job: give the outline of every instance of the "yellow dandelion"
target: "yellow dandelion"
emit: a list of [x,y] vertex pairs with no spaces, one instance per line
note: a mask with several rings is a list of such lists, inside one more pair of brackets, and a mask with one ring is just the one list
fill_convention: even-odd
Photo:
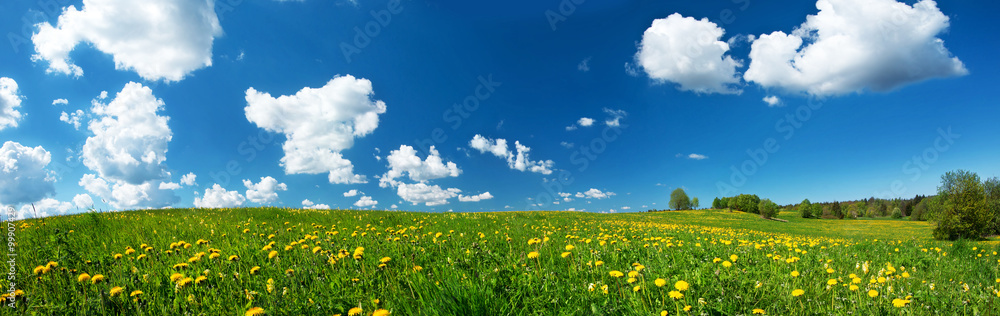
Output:
[[33,269],[33,273],[37,275],[40,275],[45,273],[46,268],[43,266],[38,266]]
[[421,266],[417,265],[413,267],[413,271],[418,272],[423,270],[423,268]]
[[206,281],[207,279],[207,277],[203,276],[198,276],[194,281],[195,284],[200,284]]
[[849,286],[849,290],[852,291],[856,291],[860,288],[856,285],[852,284]]
[[839,282],[835,279],[829,279],[827,282],[827,284],[833,286],[831,285],[835,285]]
[[662,287],[666,285],[667,283],[667,281],[661,278],[657,278],[654,282],[654,284],[658,287]]
[[878,296],[879,294],[879,292],[875,290],[871,290],[868,292],[868,296],[872,298],[874,298]]
[[570,257],[569,256],[573,253],[566,251],[568,252],[565,252],[561,253],[561,257],[564,258]]
[[797,271],[793,271],[789,274],[793,277],[797,277],[801,274]]
[[674,299],[680,299],[684,297],[684,296],[681,292],[677,291],[670,291],[668,294],[668,296]]
[[757,308],[759,309],[754,309],[752,310],[752,314],[766,314],[766,312],[762,309],[761,309]]
[[349,310],[348,313],[349,316],[354,316],[359,315],[363,312],[362,308],[358,307],[354,307]]
[[530,259],[533,259],[538,258],[540,254],[538,252],[534,251],[527,253],[527,257]]
[[909,302],[910,304],[910,300],[902,299],[894,299],[892,302],[893,306],[899,308],[905,307]]
[[631,278],[633,278],[637,277],[639,273],[636,271],[630,271],[626,274]]
[[736,255],[734,254],[730,256],[730,261],[734,261],[733,262],[737,261],[739,257]]
[[566,251],[571,251],[575,249],[575,246],[571,245],[566,245],[565,248]]
[[388,310],[382,309],[378,309],[371,315],[374,316],[387,316],[391,314]]
[[268,259],[272,259],[275,258],[278,254],[278,252],[276,251],[271,251],[268,255]]
[[170,278],[171,282],[175,282],[183,278],[184,277],[182,274],[178,273],[175,273],[170,276]]
[[259,266],[255,266],[250,269],[250,274],[252,275],[257,274],[260,270],[261,268]]
[[391,258],[389,257],[384,257],[379,260],[380,263],[387,263],[391,261]]
[[621,272],[616,270],[609,272],[610,276],[617,278],[624,276],[625,275]]
[[246,311],[244,315],[247,316],[253,316],[264,315],[265,313],[264,309],[260,307],[253,307]]
[[597,260],[599,261],[595,261],[594,264],[596,266],[601,266],[605,263],[603,261]]
[[361,260],[363,257],[364,248],[362,247],[358,247],[354,250],[353,254],[353,258],[356,260]]
[[637,292],[641,290],[641,286],[638,285],[634,287],[633,290],[635,292]]
[[690,286],[689,285],[686,281],[680,280],[681,281],[677,281],[674,286],[678,291],[684,291],[688,290]]
[[131,292],[129,296],[131,297],[135,297],[140,296],[144,293],[140,290],[136,290],[132,292]]
[[660,316],[667,316],[668,314],[669,313],[665,310],[664,310],[660,312]]
[[800,289],[794,289],[791,294],[793,297],[797,297],[802,295],[805,293],[804,290]]
[[177,284],[178,287],[184,287],[188,285],[194,281],[194,279],[189,277],[187,277],[178,281]]
[[111,297],[115,297],[121,294],[124,290],[123,288],[119,286],[116,286],[109,290],[109,293]]
[[106,278],[102,275],[100,274],[96,274],[92,276],[91,279],[92,284],[96,284],[104,281],[105,279]]
[[722,266],[728,268],[732,266],[732,263],[729,261],[724,261],[722,264]]
[[85,282],[91,279],[91,277],[90,275],[86,273],[83,273],[78,276],[78,282]]

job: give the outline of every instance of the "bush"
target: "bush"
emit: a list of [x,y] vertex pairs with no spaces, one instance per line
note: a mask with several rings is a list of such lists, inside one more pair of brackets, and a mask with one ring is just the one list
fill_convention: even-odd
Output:
[[799,204],[798,209],[800,211],[802,219],[803,218],[812,218],[812,214],[811,203],[808,199],[805,199]]
[[763,199],[758,203],[758,207],[759,213],[762,218],[769,219],[777,215],[778,213],[778,205],[770,200],[768,199]]
[[929,199],[922,199],[914,208],[910,218],[910,220],[915,221],[923,221],[927,220],[926,216],[928,215],[927,204]]
[[[740,194],[734,198],[734,201],[732,201],[730,206],[738,211],[757,214],[760,201],[759,197],[755,195],[745,194]],[[735,207],[731,205],[735,203]]]
[[903,218],[903,214],[900,208],[899,207],[895,207],[892,212],[891,217],[895,219],[899,219]]
[[939,239],[947,239],[951,240],[966,238],[977,239],[989,233],[990,223],[993,219],[987,206],[987,201],[984,186],[977,174],[963,170],[958,170],[945,173],[942,177],[942,181],[938,189],[938,194],[943,206],[938,225],[934,231],[934,238]]

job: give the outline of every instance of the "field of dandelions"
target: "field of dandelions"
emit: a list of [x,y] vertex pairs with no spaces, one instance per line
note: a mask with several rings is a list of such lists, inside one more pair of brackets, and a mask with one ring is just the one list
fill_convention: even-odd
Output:
[[1000,258],[996,241],[945,242],[930,240],[932,223],[895,220],[804,220],[789,212],[779,215],[790,223],[763,220],[754,215],[713,210],[630,214],[596,214],[569,212],[431,213],[258,208],[209,210],[189,209],[93,213],[16,221],[16,297],[4,293],[3,315],[557,315],[997,315],[1000,304]]

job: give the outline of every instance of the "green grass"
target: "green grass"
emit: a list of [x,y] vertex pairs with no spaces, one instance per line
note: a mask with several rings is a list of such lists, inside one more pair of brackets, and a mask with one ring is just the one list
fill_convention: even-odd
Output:
[[[761,219],[755,215],[713,210],[651,213],[599,214],[568,212],[438,213],[355,211],[327,211],[259,208],[214,210],[179,209],[86,214],[17,221],[16,283],[25,294],[16,298],[16,314],[63,315],[240,315],[257,306],[269,315],[347,315],[351,308],[360,307],[366,316],[381,308],[395,315],[655,315],[665,311],[672,315],[749,315],[758,308],[770,315],[937,315],[990,315],[1000,304],[1000,259],[996,242],[946,242],[930,240],[933,224],[903,220],[837,220],[803,219],[790,211],[778,215],[789,223]],[[668,296],[679,280],[691,285],[678,300]],[[81,273],[104,275],[104,282],[77,282]],[[202,282],[179,285],[177,281],[204,276]],[[51,261],[59,264],[36,275],[35,270]],[[904,307],[894,307],[892,301],[910,298]],[[352,258],[357,247],[365,248],[360,259]],[[112,287],[124,287],[122,294],[110,295]],[[803,296],[792,297],[794,289],[803,289]],[[880,292],[874,299],[867,295],[871,289]],[[614,278],[610,271],[619,271],[626,275]],[[179,272],[181,279],[172,282],[170,276]],[[144,294],[129,297],[137,289]]]

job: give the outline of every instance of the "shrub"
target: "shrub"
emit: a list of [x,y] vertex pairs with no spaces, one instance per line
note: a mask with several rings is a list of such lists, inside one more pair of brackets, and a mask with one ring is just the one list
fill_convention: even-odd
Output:
[[899,207],[895,207],[892,212],[891,217],[895,219],[899,219],[903,218],[903,214],[900,208]]
[[811,203],[808,199],[805,199],[799,204],[798,209],[800,211],[802,219],[803,218],[812,218],[812,214]]
[[939,239],[947,239],[951,240],[965,238],[971,238],[978,239],[989,232],[991,217],[987,206],[984,186],[977,174],[963,170],[958,170],[945,173],[942,177],[942,181],[938,189],[938,194],[943,206],[937,226],[934,231],[934,238]]
[[777,215],[778,213],[778,205],[770,200],[768,199],[763,199],[758,203],[758,207],[759,213],[762,218],[769,219]]

